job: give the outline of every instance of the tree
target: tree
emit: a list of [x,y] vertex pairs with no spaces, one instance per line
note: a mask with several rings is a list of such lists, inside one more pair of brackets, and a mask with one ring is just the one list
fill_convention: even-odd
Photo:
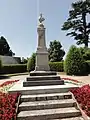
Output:
[[48,48],[49,57],[49,61],[53,62],[57,62],[62,60],[64,55],[65,55],[65,51],[61,49],[62,47],[61,43],[59,41],[55,40],[52,42],[50,42],[49,49]]
[[13,53],[9,46],[9,44],[8,44],[6,39],[2,36],[0,38],[0,55],[13,56],[16,54],[14,53]]
[[29,72],[33,70],[35,70],[35,63],[36,53],[31,54],[33,55],[28,59],[27,65],[27,69]]
[[62,30],[71,30],[68,34],[67,32],[67,37],[69,34],[72,38],[73,36],[76,41],[77,39],[77,45],[84,44],[86,48],[87,46],[88,48],[88,43],[90,42],[89,38],[90,32],[90,22],[87,21],[87,17],[90,13],[90,0],[83,0],[85,1],[79,0],[81,1],[78,1],[74,3],[72,3],[72,10],[69,11],[69,17],[66,22],[65,21],[62,27]]

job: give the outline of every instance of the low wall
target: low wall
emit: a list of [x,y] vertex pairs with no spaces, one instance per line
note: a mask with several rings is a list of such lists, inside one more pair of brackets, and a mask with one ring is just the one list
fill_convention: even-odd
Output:
[[18,57],[5,56],[2,56],[0,55],[1,60],[3,65],[8,64],[19,64],[20,62],[20,58]]

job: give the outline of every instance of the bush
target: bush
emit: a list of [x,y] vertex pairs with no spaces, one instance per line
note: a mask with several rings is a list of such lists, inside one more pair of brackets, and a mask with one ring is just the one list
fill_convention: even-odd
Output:
[[90,48],[85,48],[81,47],[79,48],[81,53],[82,53],[84,59],[86,60],[90,60]]
[[35,63],[36,53],[33,53],[31,57],[30,59],[29,57],[27,64],[27,68],[28,72],[35,70]]
[[73,47],[72,45],[66,57],[64,64],[64,69],[66,73],[66,74],[71,75],[83,75],[87,74],[86,69],[86,64],[84,59],[81,53],[79,48],[78,48],[73,45]]
[[64,70],[64,66],[63,62],[49,62],[50,70],[52,71],[63,72]]
[[26,72],[27,70],[27,65],[25,64],[15,64],[11,65],[6,65],[2,66],[2,71],[1,72],[2,74],[6,74],[19,73]]
[[90,60],[88,60],[87,62],[86,60],[87,69],[87,73],[90,74]]

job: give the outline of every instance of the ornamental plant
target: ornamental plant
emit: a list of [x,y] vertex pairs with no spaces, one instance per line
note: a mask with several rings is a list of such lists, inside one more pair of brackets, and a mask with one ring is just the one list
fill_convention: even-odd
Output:
[[82,85],[83,83],[77,80],[69,78],[60,78],[63,79],[65,83],[69,83],[77,85]]
[[7,93],[10,88],[15,84],[13,83],[20,81],[18,80],[14,80],[10,81],[7,81],[1,84],[0,87],[0,91],[6,93]]
[[64,65],[64,69],[66,73],[66,74],[71,75],[82,75],[86,74],[86,66],[85,61],[79,49],[80,48],[75,47],[77,46],[72,45],[70,48],[65,60]]
[[4,93],[0,92],[0,120],[16,120],[16,105],[17,99],[19,95],[18,93],[11,94],[7,93]]
[[90,117],[90,85],[85,85],[79,88],[75,88],[71,90],[70,90],[74,95],[77,101],[80,105],[83,111]]
[[6,86],[10,84],[12,84],[19,81],[20,80],[14,80],[10,81],[7,81],[1,84],[0,87],[2,87]]

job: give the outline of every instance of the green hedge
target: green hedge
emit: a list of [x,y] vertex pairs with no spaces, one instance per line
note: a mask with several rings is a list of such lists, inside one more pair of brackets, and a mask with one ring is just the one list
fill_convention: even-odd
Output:
[[0,73],[2,68],[2,62],[0,57]]
[[[27,64],[14,64],[10,65],[6,65],[2,66],[2,68],[0,73],[2,74],[6,74],[19,73],[27,72]],[[52,71],[63,72],[64,70],[63,62],[49,62],[50,70]]]
[[[16,65],[6,65],[2,66],[1,74],[2,73],[3,74],[7,74],[18,73],[27,72],[27,65],[25,64],[16,64],[18,65],[14,64]],[[52,71],[63,72],[64,70],[64,62],[49,62],[50,70]],[[88,61],[86,61],[87,68],[87,72],[90,73],[90,60]]]
[[86,60],[87,70],[88,74],[90,74],[90,60],[88,60],[87,62]]
[[1,73],[2,74],[6,74],[19,73],[26,72],[27,70],[27,65],[25,64],[14,64],[12,65],[6,65],[2,66]]
[[64,62],[49,62],[50,70],[52,71],[63,72],[64,70]]

